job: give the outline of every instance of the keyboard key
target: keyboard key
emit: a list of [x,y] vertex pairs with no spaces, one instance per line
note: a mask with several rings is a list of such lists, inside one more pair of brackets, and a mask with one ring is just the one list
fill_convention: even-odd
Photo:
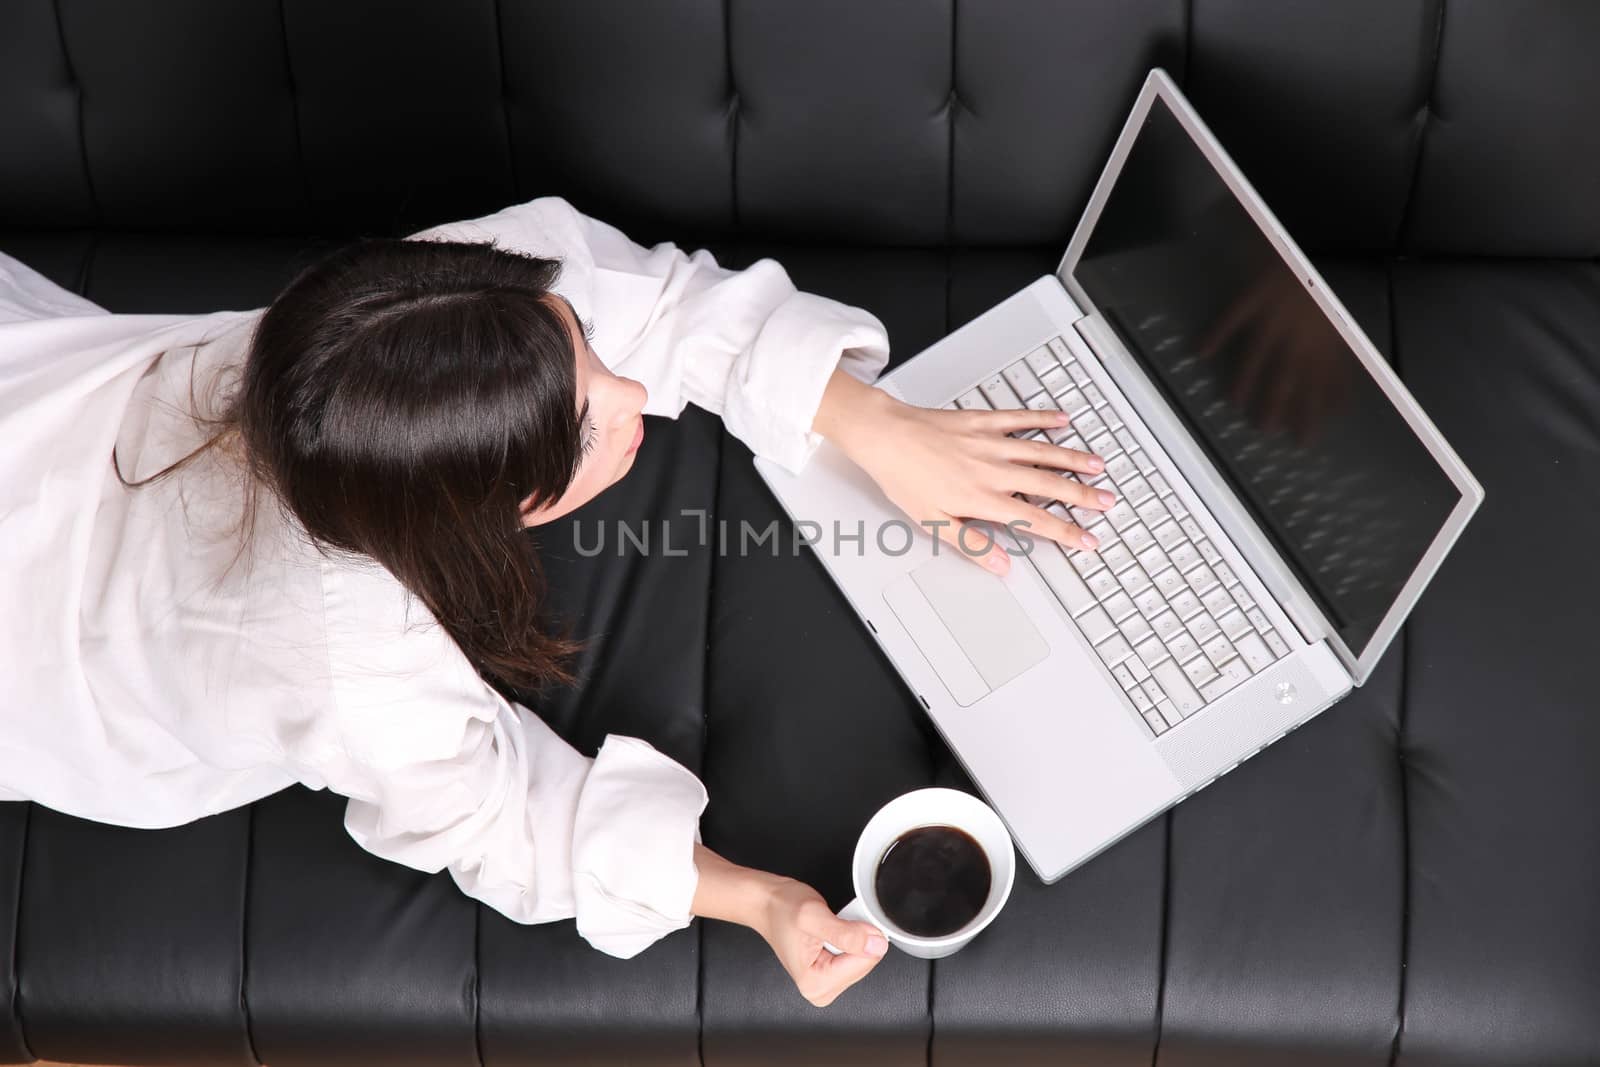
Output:
[[[1134,502],[1135,509],[1143,522],[1153,530],[1169,520],[1169,514],[1165,506],[1158,497],[1152,494],[1143,501]],[[1131,500],[1131,496],[1124,491],[1124,496]]]
[[1126,639],[1131,642],[1138,643],[1150,636],[1152,632],[1150,624],[1141,615],[1134,613],[1119,622],[1119,628]]
[[1206,562],[1214,567],[1218,565],[1222,558],[1221,554],[1209,540],[1203,539],[1197,543],[1202,557]]
[[1143,477],[1139,476],[1121,483],[1124,497],[1132,504],[1136,506],[1142,501],[1152,496],[1154,492]]
[[1120,542],[1107,547],[1103,547],[1100,552],[1101,557],[1113,572],[1119,572],[1134,564],[1135,559],[1131,551],[1125,543]]
[[1164,596],[1170,599],[1176,595],[1184,586],[1184,577],[1173,567],[1169,567],[1154,578],[1154,583]]
[[1176,521],[1168,520],[1152,528],[1157,541],[1170,553],[1175,545],[1187,542],[1187,538]]
[[1196,548],[1189,542],[1185,541],[1170,550],[1171,559],[1174,566],[1178,568],[1183,573],[1202,562]]
[[1137,522],[1121,531],[1123,541],[1130,552],[1140,556],[1147,548],[1155,547],[1159,552],[1159,546],[1155,546],[1154,537],[1142,523]]
[[1120,535],[1110,523],[1105,521],[1103,513],[1095,513],[1095,521],[1084,529],[1095,536],[1103,549],[1120,540]]
[[1113,457],[1122,453],[1122,448],[1111,433],[1105,432],[1094,438],[1088,440],[1088,451],[1109,461]]
[[1105,564],[1100,554],[1094,552],[1076,551],[1068,555],[1071,565],[1082,577],[1086,578],[1104,568]]
[[1200,654],[1200,649],[1198,644],[1185,630],[1172,636],[1166,643],[1168,650],[1179,663],[1183,663]]
[[1142,551],[1137,553],[1138,563],[1145,569],[1147,573],[1158,574],[1169,566],[1168,557],[1160,546],[1152,543]]
[[1142,569],[1135,565],[1120,573],[1118,577],[1124,590],[1131,596],[1137,596],[1152,584],[1150,578]]
[[1141,682],[1150,677],[1150,672],[1142,660],[1136,655],[1125,661],[1134,677]]
[[1118,482],[1126,478],[1137,476],[1136,469],[1129,458],[1124,454],[1116,457],[1106,463],[1105,472]]
[[1155,473],[1155,466],[1149,456],[1142,448],[1138,447],[1136,442],[1125,441],[1125,446],[1131,451],[1133,460],[1140,471],[1147,476]]
[[[1154,704],[1138,682],[1128,691],[1136,707],[1143,711],[1153,710]],[[1135,663],[1141,662],[1136,658],[1128,662]]]
[[1165,722],[1157,711],[1152,708],[1142,711],[1141,716],[1154,735],[1160,737],[1168,728]]
[[[1096,651],[1108,665],[1119,665],[1125,660],[1134,655],[1132,647],[1128,643],[1121,635],[1114,633],[1096,645]],[[1134,680],[1130,673],[1130,681]]]
[[1036,411],[1057,411],[1059,408],[1054,398],[1047,393],[1041,391],[1031,397],[1026,403],[1026,408]]
[[1065,370],[1058,366],[1052,366],[1049,370],[1039,371],[1039,379],[1042,386],[1053,396],[1059,396],[1073,387],[1073,383]]
[[1077,617],[1077,621],[1080,628],[1091,643],[1097,643],[1115,632],[1114,626],[1108,615],[1100,607],[1094,607]]
[[1134,509],[1124,501],[1119,500],[1114,506],[1105,512],[1106,518],[1119,532],[1124,530],[1138,521],[1138,517]]
[[1191,541],[1198,541],[1204,538],[1204,533],[1199,525],[1192,516],[1178,518],[1180,526]]
[[1199,655],[1183,664],[1183,671],[1193,686],[1197,687],[1217,676],[1217,672],[1210,660],[1204,655]]
[[1270,650],[1277,656],[1281,657],[1288,654],[1289,649],[1286,643],[1275,631],[1269,630],[1263,634],[1264,639]]
[[1043,388],[1038,379],[1025,360],[1004,369],[1001,373],[1017,395],[1025,400],[1041,392]]
[[1061,371],[1058,362],[1047,346],[1041,346],[1026,357],[1026,363],[1036,374],[1041,376],[1052,371]]
[[1219,632],[1210,639],[1202,643],[1202,650],[1206,658],[1218,669],[1224,664],[1235,658],[1236,654],[1233,646],[1224,635]]
[[[1164,646],[1157,639],[1149,638],[1135,647],[1135,651],[1140,660],[1154,672],[1155,666],[1161,662],[1170,658]],[[1151,683],[1146,682],[1146,691],[1151,693],[1153,700],[1163,699],[1158,695],[1159,687],[1154,692],[1151,692]]]
[[1114,621],[1119,623],[1128,616],[1137,614],[1133,600],[1123,593],[1119,592],[1105,600],[1102,606]]
[[1177,615],[1169,611],[1160,614],[1150,621],[1158,638],[1164,642],[1184,629]]
[[1141,687],[1153,704],[1157,704],[1166,699],[1166,696],[1153,676],[1141,682]]
[[1153,472],[1148,475],[1148,479],[1152,487],[1160,496],[1165,497],[1169,495],[1173,492],[1169,484],[1163,476],[1158,472]]
[[957,405],[964,410],[978,410],[982,411],[991,410],[992,406],[976,387],[956,399]]
[[1253,632],[1250,624],[1241,611],[1234,609],[1218,615],[1218,623],[1224,633],[1232,640],[1236,640],[1243,634]]
[[[1209,560],[1218,579],[1225,585],[1233,585],[1238,583],[1238,578],[1226,562]],[[1204,555],[1204,545],[1201,553]]]
[[[1058,356],[1074,381],[1080,385],[1092,384],[1092,380],[1089,374],[1075,359],[1071,359],[1057,350]],[[1054,351],[1054,341],[1051,347]]]
[[1206,593],[1202,600],[1205,609],[1214,617],[1219,618],[1234,609],[1234,604],[1232,599],[1225,588],[1219,586]]
[[[1067,411],[1072,418],[1075,425],[1079,422],[1080,417],[1086,412],[1092,414],[1092,410],[1089,405],[1086,397],[1077,389],[1069,389],[1057,398],[1062,410]],[[1085,433],[1086,440],[1094,435]]]
[[1275,658],[1263,640],[1252,632],[1239,638],[1237,644],[1239,654],[1252,672],[1259,672],[1272,664]]
[[1245,612],[1246,616],[1256,630],[1264,634],[1272,629],[1271,624],[1264,614],[1258,609],[1252,609]]
[[[1040,543],[1035,545],[1035,550],[1027,557],[1032,561],[1047,585],[1069,614],[1074,616],[1095,605],[1095,600],[1082,578],[1068,562],[1067,556],[1053,545]],[[1090,555],[1082,552],[1076,555]]]
[[996,376],[980,384],[979,388],[995,410],[1016,409],[1021,409],[1024,405],[1001,376]]
[[1229,590],[1240,609],[1247,612],[1256,606],[1255,602],[1251,597],[1247,590],[1241,585],[1233,587]]
[[1154,677],[1179,711],[1184,715],[1191,714],[1202,706],[1202,699],[1180,666],[1170,659],[1150,668]]
[[1163,701],[1157,705],[1157,710],[1169,726],[1174,726],[1181,722],[1182,714],[1172,701]]
[[1187,621],[1188,632],[1199,642],[1203,645],[1214,637],[1221,635],[1220,627],[1209,615],[1202,613]]
[[[1087,440],[1092,440],[1107,431],[1104,421],[1095,413],[1091,409],[1073,413],[1073,424],[1080,434]],[[1087,399],[1083,401],[1087,406]]]
[[1143,472],[1147,469],[1145,465],[1139,463],[1139,456],[1141,455],[1139,442],[1130,429],[1125,428],[1115,431],[1115,435],[1123,448],[1130,453],[1137,467]]
[[1140,612],[1148,618],[1152,618],[1166,610],[1166,601],[1153,586],[1143,591],[1134,600],[1135,605]]
[[1084,385],[1083,390],[1084,394],[1091,404],[1097,409],[1105,407],[1107,403],[1106,399],[1097,386],[1091,383]]
[[1171,606],[1180,619],[1187,620],[1199,613],[1202,609],[1202,605],[1199,599],[1185,587],[1171,598]]
[[1103,601],[1119,592],[1119,578],[1109,569],[1102,569],[1088,578],[1087,585],[1098,601]]
[[1051,443],[1065,447],[1074,447],[1070,442],[1075,436],[1070,427],[1047,427],[1044,432]]
[[1240,658],[1236,657],[1219,668],[1218,676],[1200,687],[1201,696],[1208,702],[1217,700],[1250,676],[1250,671]]
[[1201,564],[1184,573],[1190,587],[1198,595],[1203,595],[1218,584],[1216,577],[1208,566]]

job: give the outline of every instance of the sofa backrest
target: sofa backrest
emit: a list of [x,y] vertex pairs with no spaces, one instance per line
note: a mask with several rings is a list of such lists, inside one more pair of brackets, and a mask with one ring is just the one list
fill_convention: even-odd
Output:
[[10,0],[0,11],[0,225],[266,233],[395,232],[551,193],[644,236],[658,234],[907,245],[1064,244],[1146,69],[1160,64],[1175,76],[1293,233],[1314,251],[1593,257],[1600,252],[1600,4],[1554,0],[889,0],[586,0],[544,4],[526,0]]

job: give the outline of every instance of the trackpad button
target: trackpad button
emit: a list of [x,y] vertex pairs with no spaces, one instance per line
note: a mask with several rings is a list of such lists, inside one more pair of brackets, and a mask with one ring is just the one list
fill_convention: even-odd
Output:
[[959,705],[966,706],[1049,657],[1049,645],[1001,579],[956,554],[941,554],[889,585],[883,595]]

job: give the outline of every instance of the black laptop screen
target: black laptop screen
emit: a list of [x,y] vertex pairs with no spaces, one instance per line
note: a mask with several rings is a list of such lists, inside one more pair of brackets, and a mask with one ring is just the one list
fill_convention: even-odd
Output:
[[1461,495],[1175,116],[1157,97],[1075,269],[1075,278],[1181,416],[1314,595],[1348,647],[1359,657]]

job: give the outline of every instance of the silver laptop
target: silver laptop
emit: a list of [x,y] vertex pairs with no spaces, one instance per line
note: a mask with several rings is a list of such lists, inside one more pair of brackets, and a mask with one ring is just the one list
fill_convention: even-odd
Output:
[[922,407],[1064,409],[1071,425],[1040,437],[1105,457],[1104,476],[1065,475],[1115,492],[1118,503],[1106,513],[1030,498],[1099,537],[1098,551],[1069,551],[1024,530],[984,527],[1015,556],[1009,576],[998,579],[906,521],[862,472],[826,443],[798,478],[758,460],[762,475],[913,691],[1043,881],[1053,881],[1362,685],[1484,495],[1480,486],[1161,69],[1148,76],[1059,267],[882,378],[880,388]]

